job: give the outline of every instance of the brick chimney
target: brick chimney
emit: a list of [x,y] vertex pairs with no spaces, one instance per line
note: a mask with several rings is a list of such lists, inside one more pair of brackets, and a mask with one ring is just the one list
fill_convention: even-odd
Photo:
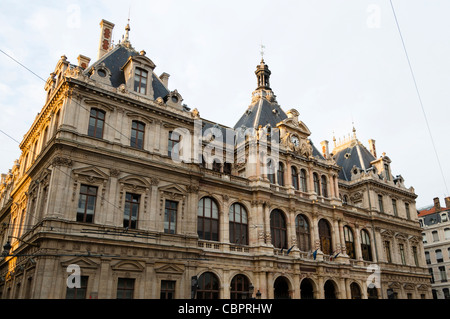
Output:
[[446,197],[444,198],[445,202],[446,208],[450,208],[450,197]]
[[376,158],[377,158],[376,152],[375,141],[376,140],[370,139],[368,140],[369,144],[369,150],[372,155]]
[[78,62],[78,66],[79,66],[84,69],[85,69],[89,66],[90,58],[80,54],[77,58]]
[[112,37],[112,33],[114,26],[114,24],[103,19],[100,23],[101,31],[99,47],[98,55],[98,59],[99,59],[105,54],[108,52],[111,46]]
[[440,205],[440,201],[438,197],[437,197],[433,199],[434,203],[434,206],[436,211],[440,211],[441,207]]
[[326,159],[330,158],[329,146],[329,142],[326,140],[325,140],[320,143],[322,147],[322,154]]

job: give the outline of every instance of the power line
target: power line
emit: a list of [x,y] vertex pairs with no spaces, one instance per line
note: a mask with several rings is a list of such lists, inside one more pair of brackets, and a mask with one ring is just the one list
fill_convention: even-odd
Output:
[[415,88],[419,101],[425,121],[436,157],[445,188],[447,196],[449,193],[445,178],[439,158],[437,150],[434,141],[428,121],[422,100],[418,86],[409,57],[403,37],[401,31],[400,27],[395,11],[392,0],[390,0],[390,3],[396,24],[399,33],[403,48],[408,64]]

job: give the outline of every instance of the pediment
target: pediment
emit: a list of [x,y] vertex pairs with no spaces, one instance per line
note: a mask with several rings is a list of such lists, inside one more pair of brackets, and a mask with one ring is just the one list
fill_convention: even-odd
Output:
[[154,70],[156,66],[152,60],[146,56],[144,55],[137,55],[129,58],[122,68],[123,69],[130,63],[134,63],[137,65],[150,68],[152,70]]
[[294,132],[303,137],[306,138],[311,135],[311,132],[304,122],[300,121],[299,122],[296,118],[288,117],[288,118],[284,120],[276,126],[279,126],[277,127],[284,126],[294,133]]
[[144,178],[139,176],[133,175],[129,175],[124,177],[119,180],[119,183],[124,184],[125,184],[147,188],[151,187],[150,183]]
[[401,287],[400,283],[398,282],[393,282],[387,286],[390,288],[395,289],[400,289]]
[[77,257],[61,263],[61,265],[65,268],[72,264],[78,265],[81,269],[86,268],[96,269],[100,266],[89,258],[85,257]]
[[139,272],[144,270],[144,266],[142,266],[142,264],[136,261],[122,261],[111,267],[113,270],[118,271],[134,271]]
[[410,283],[405,283],[404,285],[404,289],[410,290],[414,290],[415,289],[415,285],[414,285]]
[[182,266],[171,264],[166,264],[159,267],[155,267],[155,269],[154,269],[156,273],[160,273],[178,275],[183,273],[184,272],[184,268]]
[[167,193],[178,194],[185,194],[186,192],[186,190],[177,184],[168,184],[170,185],[163,186],[159,188],[159,190]]
[[89,166],[83,168],[73,169],[72,171],[75,176],[81,176],[79,175],[86,176],[92,178],[108,179],[109,177],[108,175],[98,168],[94,166]]

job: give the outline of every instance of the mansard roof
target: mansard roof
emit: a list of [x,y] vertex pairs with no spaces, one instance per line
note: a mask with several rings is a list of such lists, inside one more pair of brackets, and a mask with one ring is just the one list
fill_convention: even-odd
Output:
[[265,98],[260,98],[255,102],[248,107],[247,111],[243,114],[234,127],[236,129],[241,127],[252,128],[257,128],[261,125],[263,128],[268,124],[274,129],[277,125],[277,124],[287,118],[286,114],[276,102],[270,102]]
[[[122,67],[126,64],[130,57],[139,56],[139,52],[133,49],[120,44],[118,44],[110,51],[103,56],[84,71],[86,74],[90,74],[93,69],[100,64],[104,63],[105,67],[108,68],[111,73],[111,77],[110,78],[112,86],[116,88],[125,83],[125,77],[123,72]],[[154,98],[155,100],[159,97],[163,98],[171,92],[167,89],[158,77],[152,71],[152,76],[153,80],[152,83],[154,94]]]
[[342,168],[339,173],[339,178],[347,181],[351,181],[351,171],[354,166],[360,169],[366,170],[372,167],[371,162],[377,159],[357,140],[352,141],[347,147],[341,148],[333,155],[333,157],[339,167],[340,166]]

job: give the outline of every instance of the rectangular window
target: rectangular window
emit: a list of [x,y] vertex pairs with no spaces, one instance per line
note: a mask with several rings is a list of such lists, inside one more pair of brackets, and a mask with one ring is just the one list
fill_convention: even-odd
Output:
[[66,299],[86,299],[88,276],[81,276],[80,279],[80,286],[81,287],[77,288],[76,287],[72,288],[67,287],[66,294]]
[[163,280],[161,282],[161,288],[160,299],[174,299],[175,295],[175,281]]
[[445,266],[440,266],[439,269],[441,280],[441,282],[447,282],[447,277],[446,273]]
[[408,203],[405,203],[405,207],[406,215],[407,219],[411,219],[410,212],[410,208]]
[[132,121],[132,128],[131,133],[130,146],[133,147],[140,149],[143,149],[144,138],[145,132],[145,124],[141,122],[137,121]]
[[406,260],[405,255],[404,246],[403,244],[399,244],[399,248],[401,259],[402,264],[405,265],[406,265]]
[[415,246],[412,247],[414,262],[415,262],[415,266],[417,266],[418,268],[419,264],[418,256],[417,247]]
[[129,193],[127,191],[125,201],[125,206],[123,222],[123,227],[125,228],[132,229],[136,229],[137,227],[137,222],[139,211],[140,195]]
[[389,241],[385,241],[384,244],[385,251],[386,255],[387,262],[390,263],[392,262],[391,255],[390,247],[390,243]]
[[134,291],[135,279],[131,278],[118,278],[117,293],[117,299],[133,299]]
[[171,157],[172,157],[172,153],[178,160],[179,153],[179,149],[176,149],[176,147],[180,141],[180,134],[176,132],[171,131],[169,132],[168,147],[168,156]]
[[433,231],[432,234],[433,240],[434,242],[438,242],[439,240],[438,232],[437,231]]
[[378,200],[379,210],[380,212],[384,212],[383,197],[382,195],[378,195]]
[[395,199],[392,199],[392,204],[393,212],[395,216],[398,216],[397,205],[397,203]]
[[90,117],[89,121],[88,134],[89,136],[99,138],[103,138],[104,125],[105,119],[105,112],[102,111],[98,109],[92,108],[90,112]]
[[387,181],[391,181],[390,180],[389,165],[388,164],[384,164],[385,176]]
[[178,202],[169,200],[165,200],[165,206],[164,227],[164,232],[170,234],[175,234],[176,232],[176,228],[177,210]]
[[81,185],[80,191],[80,195],[77,212],[77,221],[80,222],[92,223],[93,222],[95,210],[97,193],[97,187],[86,185]]
[[146,94],[147,84],[148,72],[142,69],[138,68],[136,68],[135,73],[134,91],[142,94]]
[[435,251],[436,256],[436,260],[438,263],[443,262],[443,255],[441,250],[439,249]]

